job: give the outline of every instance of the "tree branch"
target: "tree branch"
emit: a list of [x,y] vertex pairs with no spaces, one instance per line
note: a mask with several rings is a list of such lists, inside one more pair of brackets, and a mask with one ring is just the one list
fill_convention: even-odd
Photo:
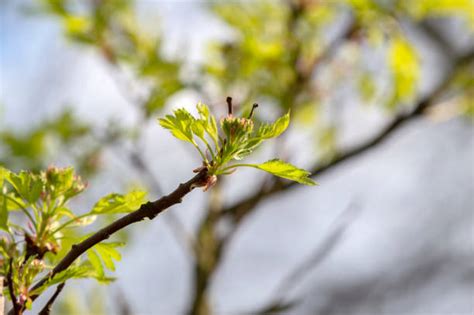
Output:
[[259,310],[251,313],[254,314],[267,314],[271,310],[289,308],[295,304],[295,300],[288,302],[283,300],[286,294],[312,270],[314,270],[336,247],[340,242],[349,227],[354,221],[355,218],[361,210],[360,206],[356,204],[350,204],[339,216],[334,223],[332,228],[320,245],[315,248],[304,260],[284,276],[274,290],[274,296],[270,302]]
[[61,282],[56,288],[56,290],[55,292],[51,297],[43,308],[39,313],[39,315],[49,315],[52,309],[52,307],[57,298],[63,289],[65,285],[65,282]]
[[[65,256],[53,269],[49,274],[43,278],[35,285],[30,290],[34,290],[40,287],[57,274],[65,270],[80,256],[95,245],[109,238],[111,235],[133,223],[141,221],[147,218],[152,219],[168,208],[182,201],[182,198],[190,192],[196,187],[200,187],[204,185],[208,177],[207,170],[204,169],[187,182],[179,185],[173,192],[153,202],[148,202],[144,204],[137,210],[117,220],[98,231],[80,243],[72,246],[71,250]],[[34,301],[38,296],[31,296]]]
[[[329,171],[347,161],[369,151],[380,144],[384,142],[396,131],[409,122],[421,116],[427,108],[433,105],[452,82],[455,76],[455,72],[465,64],[474,60],[474,50],[457,59],[450,71],[448,71],[444,78],[432,92],[427,96],[419,100],[412,111],[406,114],[400,114],[393,120],[383,128],[374,136],[365,142],[344,152],[337,155],[328,163],[315,165],[310,172],[315,176],[319,176]],[[237,224],[240,221],[257,205],[262,201],[279,192],[288,190],[296,186],[294,182],[288,183],[284,183],[277,179],[270,187],[261,190],[232,206],[226,208],[223,212],[233,216]]]

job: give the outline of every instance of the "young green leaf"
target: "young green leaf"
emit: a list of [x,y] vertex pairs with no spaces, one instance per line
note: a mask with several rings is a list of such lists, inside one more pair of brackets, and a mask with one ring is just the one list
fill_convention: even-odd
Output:
[[196,144],[193,138],[193,133],[192,126],[195,119],[185,108],[174,110],[174,115],[167,115],[163,118],[159,119],[159,123],[163,128],[167,129],[177,138],[181,140]]
[[11,172],[4,179],[9,182],[21,197],[31,203],[36,202],[39,198],[43,188],[44,182],[40,176],[30,172],[22,171],[18,174]]
[[256,136],[257,138],[264,139],[268,139],[277,137],[281,135],[287,128],[289,124],[290,118],[290,113],[288,112],[283,116],[277,119],[274,123],[268,124],[269,123],[263,124],[261,125],[257,131]]
[[99,243],[94,247],[97,253],[101,258],[105,266],[110,270],[115,271],[115,266],[113,260],[119,261],[121,260],[121,256],[120,252],[115,248],[117,247],[125,245],[122,243]]
[[267,172],[276,176],[295,181],[299,183],[312,186],[317,184],[308,176],[312,175],[308,171],[298,168],[293,165],[277,159],[274,159],[261,164],[246,164],[241,166],[247,166],[256,168]]
[[255,133],[255,134],[250,137],[249,138],[245,147],[248,153],[252,152],[257,146],[265,140],[277,137],[281,135],[287,128],[289,124],[290,120],[290,113],[288,112],[283,116],[279,118],[273,123],[265,123],[261,125]]
[[105,276],[105,272],[101,262],[99,256],[95,251],[95,250],[92,249],[87,251],[87,254],[89,261],[96,272],[98,277],[101,278],[102,278]]
[[[214,179],[212,183],[216,182],[218,175],[228,175],[238,166],[248,166],[258,168],[280,177],[290,179],[306,185],[316,185],[309,177],[310,173],[285,162],[274,160],[258,165],[250,164],[238,164],[227,166],[230,161],[243,159],[255,150],[263,141],[280,136],[288,127],[290,120],[290,112],[287,113],[272,123],[263,123],[254,131],[253,111],[258,105],[254,104],[251,111],[247,117],[234,116],[232,109],[232,97],[227,97],[228,115],[220,120],[220,128],[218,132],[216,121],[206,105],[199,103],[197,107],[199,118],[195,118],[184,109],[176,110],[173,115],[168,115],[163,119],[159,120],[161,126],[169,130],[179,139],[192,142],[202,156],[202,165]],[[206,155],[193,140],[194,136],[202,140],[206,146]],[[214,148],[208,143],[207,138],[212,138]],[[205,189],[210,187],[208,182]],[[211,154],[211,160],[207,153]]]
[[9,174],[9,171],[6,169],[0,166],[0,187],[4,186],[3,185],[3,183],[5,179]]
[[1,202],[0,207],[0,229],[7,231],[9,231],[8,224],[8,216],[7,199],[5,198],[1,198],[0,201]]
[[216,121],[214,117],[210,113],[208,106],[202,103],[198,103],[197,108],[200,118],[199,120],[202,124],[205,130],[215,143],[217,143],[218,139],[218,133]]

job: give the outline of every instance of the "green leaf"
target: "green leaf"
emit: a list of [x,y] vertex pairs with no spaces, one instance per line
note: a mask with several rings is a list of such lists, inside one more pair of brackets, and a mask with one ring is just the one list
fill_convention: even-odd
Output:
[[290,113],[288,112],[283,116],[279,118],[273,123],[262,123],[256,132],[248,141],[245,149],[251,151],[247,153],[249,153],[253,150],[264,140],[277,137],[281,135],[287,128],[289,124],[290,118]]
[[6,179],[8,175],[9,177],[10,172],[6,169],[0,166],[0,188],[3,187],[3,183],[5,179]]
[[289,124],[290,118],[290,113],[288,112],[283,116],[277,119],[274,123],[270,124],[262,124],[259,128],[256,135],[260,138],[263,139],[268,139],[277,137],[281,135],[287,128]]
[[99,243],[94,247],[98,254],[101,258],[105,266],[110,270],[115,271],[115,266],[113,260],[119,261],[121,260],[121,256],[120,252],[115,248],[117,247],[125,245],[122,243]]
[[15,196],[13,192],[5,193],[4,193],[0,191],[0,203],[3,204],[3,200],[6,200],[7,206],[7,211],[13,211],[18,210],[22,208],[26,208],[27,207],[22,199],[19,198]]
[[256,168],[267,172],[276,176],[295,181],[302,184],[309,185],[317,185],[310,177],[311,173],[305,170],[298,168],[293,165],[277,159],[274,159],[261,164],[246,164],[241,166],[247,166]]
[[0,229],[7,231],[9,230],[8,225],[8,214],[7,199],[5,198],[1,198],[0,201],[2,201],[1,205],[0,206]]
[[172,134],[172,135],[181,140],[189,142],[195,144],[193,137],[192,126],[195,119],[185,108],[174,110],[174,115],[167,115],[163,118],[159,119],[159,124],[164,128],[169,130]]
[[92,249],[87,251],[87,254],[89,261],[96,272],[99,278],[101,278],[105,277],[105,272],[98,254]]
[[197,109],[200,116],[200,120],[197,120],[201,122],[202,122],[204,129],[213,140],[215,142],[217,142],[218,138],[218,134],[217,125],[215,118],[210,113],[208,106],[202,103],[198,103],[197,105]]
[[126,213],[131,212],[136,210],[143,204],[145,200],[146,192],[142,191],[133,191],[124,195],[113,193],[106,196],[100,199],[94,206],[91,212],[92,213],[102,214],[107,213]]
[[24,171],[19,172],[18,174],[10,172],[8,177],[4,177],[14,188],[19,195],[24,199],[31,203],[36,202],[39,198],[44,186],[44,182],[40,175]]

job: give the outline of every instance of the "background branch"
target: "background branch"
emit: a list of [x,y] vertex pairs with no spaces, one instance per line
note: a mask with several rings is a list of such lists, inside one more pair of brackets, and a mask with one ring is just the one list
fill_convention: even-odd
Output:
[[[406,114],[400,114],[383,128],[374,136],[363,143],[344,152],[335,155],[335,157],[327,163],[323,164],[316,164],[311,170],[313,176],[319,176],[342,164],[367,152],[384,142],[394,133],[407,123],[421,116],[427,108],[434,105],[438,99],[447,89],[454,79],[456,71],[467,63],[474,61],[474,50],[470,52],[458,58],[454,64],[434,90],[427,96],[419,100],[412,111]],[[287,183],[277,180],[269,187],[260,191],[246,198],[238,203],[223,210],[226,213],[232,216],[237,223],[243,219],[250,211],[262,201],[279,192],[288,190],[297,186],[293,183]]]
[[65,282],[58,284],[54,293],[43,308],[39,313],[39,315],[49,315],[52,309],[52,307],[57,298],[62,291],[65,285]]
[[313,270],[324,261],[337,246],[350,226],[355,220],[356,216],[360,213],[361,207],[357,204],[351,204],[341,213],[334,223],[331,229],[327,234],[321,244],[314,249],[304,260],[284,276],[274,290],[274,296],[268,304],[257,311],[251,313],[254,314],[267,314],[271,311],[277,310],[286,309],[294,305],[296,303],[295,299],[289,302],[284,300],[289,291],[295,287],[309,272]]

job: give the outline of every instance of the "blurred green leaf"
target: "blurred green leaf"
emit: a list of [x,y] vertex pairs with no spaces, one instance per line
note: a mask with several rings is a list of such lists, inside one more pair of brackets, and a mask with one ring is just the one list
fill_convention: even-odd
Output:
[[411,100],[415,94],[416,88],[420,73],[420,67],[418,55],[415,49],[408,41],[401,37],[398,37],[392,40],[391,45],[388,51],[388,60],[393,76],[393,96],[390,102],[393,106],[396,102],[403,102]]
[[105,272],[98,254],[96,253],[94,249],[91,249],[87,251],[87,255],[90,263],[97,274],[98,278],[104,278],[105,276]]
[[5,231],[9,231],[8,222],[8,215],[7,200],[6,198],[2,198],[1,200],[0,198],[0,229],[4,230]]
[[122,243],[100,243],[93,247],[102,260],[105,266],[110,270],[115,271],[115,265],[113,261],[113,260],[120,261],[121,259],[121,255],[119,251],[115,248],[125,245]]

